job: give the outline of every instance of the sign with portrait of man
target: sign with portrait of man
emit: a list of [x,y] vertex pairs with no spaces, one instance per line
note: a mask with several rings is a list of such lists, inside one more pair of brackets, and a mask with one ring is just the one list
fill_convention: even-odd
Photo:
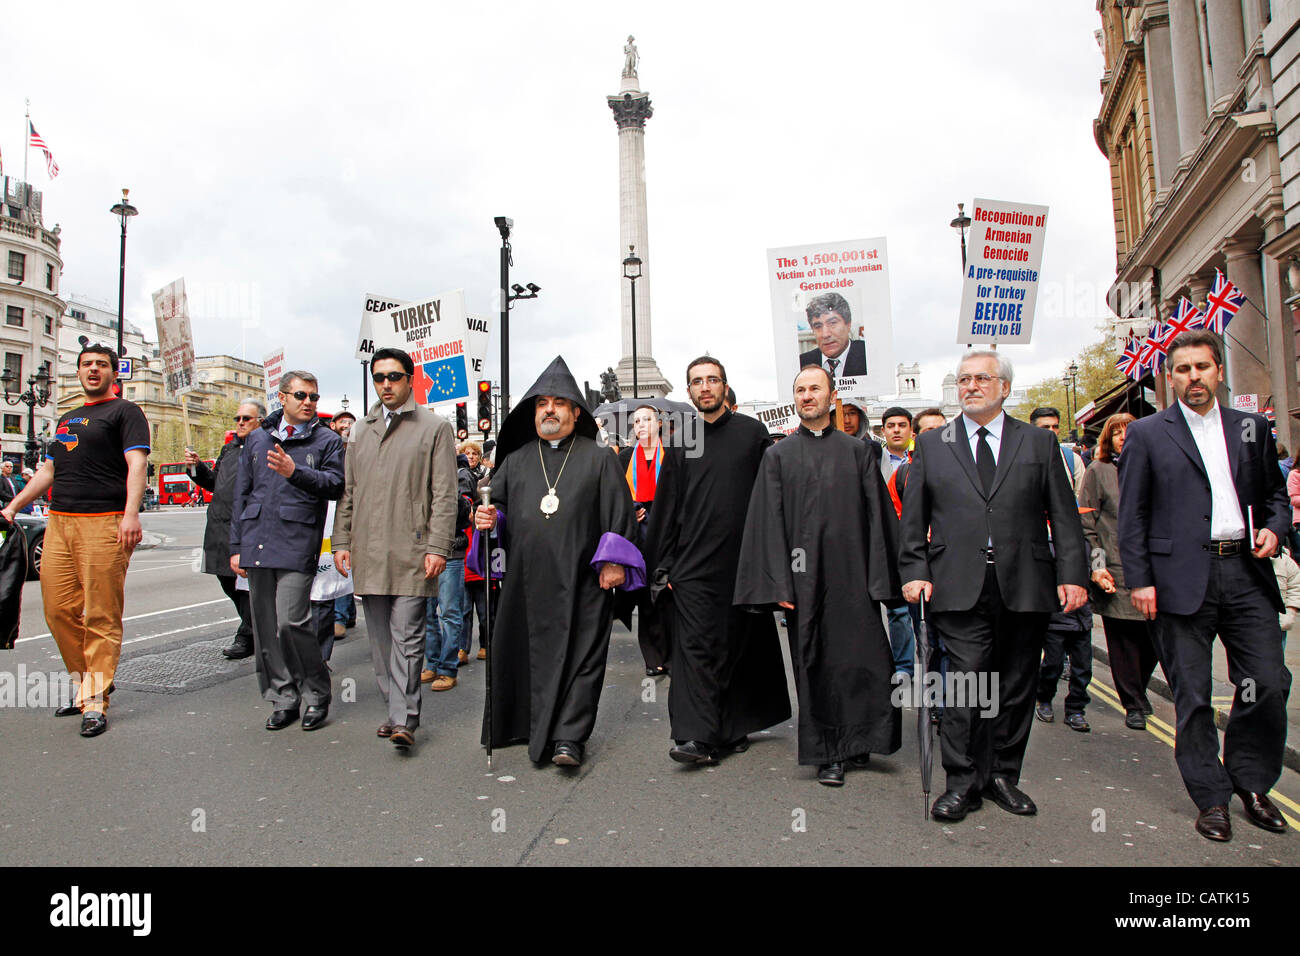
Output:
[[884,238],[771,249],[767,251],[777,369],[780,380],[792,382],[800,367],[819,364],[834,377],[842,398],[863,398],[892,391],[894,362],[886,242]]

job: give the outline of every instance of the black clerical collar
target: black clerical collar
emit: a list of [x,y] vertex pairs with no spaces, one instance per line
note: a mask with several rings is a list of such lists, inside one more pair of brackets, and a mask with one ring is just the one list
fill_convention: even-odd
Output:
[[569,435],[564,438],[557,441],[552,439],[548,439],[542,436],[538,436],[540,442],[549,447],[557,449],[565,448],[577,435],[576,427]]
[[798,427],[798,431],[810,437],[817,438],[823,438],[835,430],[829,423],[823,430],[813,430],[809,428],[801,422]]

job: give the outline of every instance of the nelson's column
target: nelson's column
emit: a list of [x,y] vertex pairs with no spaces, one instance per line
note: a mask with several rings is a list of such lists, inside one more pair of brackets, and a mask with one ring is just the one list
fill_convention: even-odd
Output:
[[623,276],[622,262],[628,255],[630,246],[641,260],[641,277],[635,281],[635,326],[638,397],[664,397],[672,388],[652,358],[651,329],[650,259],[648,241],[644,143],[645,123],[653,115],[649,95],[639,90],[637,68],[639,57],[633,39],[630,35],[624,50],[625,56],[620,94],[606,97],[618,127],[620,174],[620,244],[618,256],[621,296],[622,357],[617,366],[617,379],[625,399],[633,397],[633,329],[632,282]]

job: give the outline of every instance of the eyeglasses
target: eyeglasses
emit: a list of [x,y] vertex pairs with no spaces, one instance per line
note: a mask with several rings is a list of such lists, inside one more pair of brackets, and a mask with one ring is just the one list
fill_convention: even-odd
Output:
[[392,382],[397,382],[408,376],[408,373],[396,371],[391,371],[386,373],[380,372],[373,373],[372,378],[375,384],[381,384],[385,381]]
[[283,393],[289,395],[300,402],[305,400],[309,400],[314,403],[319,400],[321,394],[314,392],[297,391],[290,393]]
[[247,415],[234,415],[234,422],[239,423],[253,421],[257,420],[257,416]]
[[1000,378],[999,376],[982,373],[972,375],[965,375],[959,376],[956,380],[956,384],[960,387],[967,387],[973,382],[982,388],[990,384],[991,382]]
[[723,383],[723,379],[717,376],[709,376],[705,377],[698,377],[691,379],[688,383],[688,387],[698,387],[706,383],[711,386],[717,386]]

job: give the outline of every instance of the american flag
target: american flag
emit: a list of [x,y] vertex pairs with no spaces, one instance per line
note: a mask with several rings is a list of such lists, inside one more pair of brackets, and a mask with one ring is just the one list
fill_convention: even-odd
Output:
[[1171,344],[1173,339],[1184,332],[1204,327],[1206,323],[1204,314],[1199,311],[1190,300],[1183,296],[1180,300],[1173,315],[1165,326],[1166,331],[1164,341],[1167,346]]
[[47,172],[50,179],[56,178],[59,172],[59,167],[51,152],[29,119],[28,121],[29,129],[29,145],[33,146],[41,150],[44,154],[47,165]]
[[1215,276],[1207,301],[1207,308],[1205,326],[1220,335],[1225,334],[1227,327],[1245,300],[1244,295],[1224,276],[1220,270],[1216,269]]
[[1167,350],[1166,334],[1168,326],[1164,323],[1157,323],[1152,325],[1141,347],[1140,358],[1143,368],[1148,369],[1154,373],[1158,371],[1164,363]]
[[1140,378],[1144,369],[1141,361],[1139,339],[1131,331],[1126,338],[1123,353],[1114,366],[1127,377],[1136,380]]

